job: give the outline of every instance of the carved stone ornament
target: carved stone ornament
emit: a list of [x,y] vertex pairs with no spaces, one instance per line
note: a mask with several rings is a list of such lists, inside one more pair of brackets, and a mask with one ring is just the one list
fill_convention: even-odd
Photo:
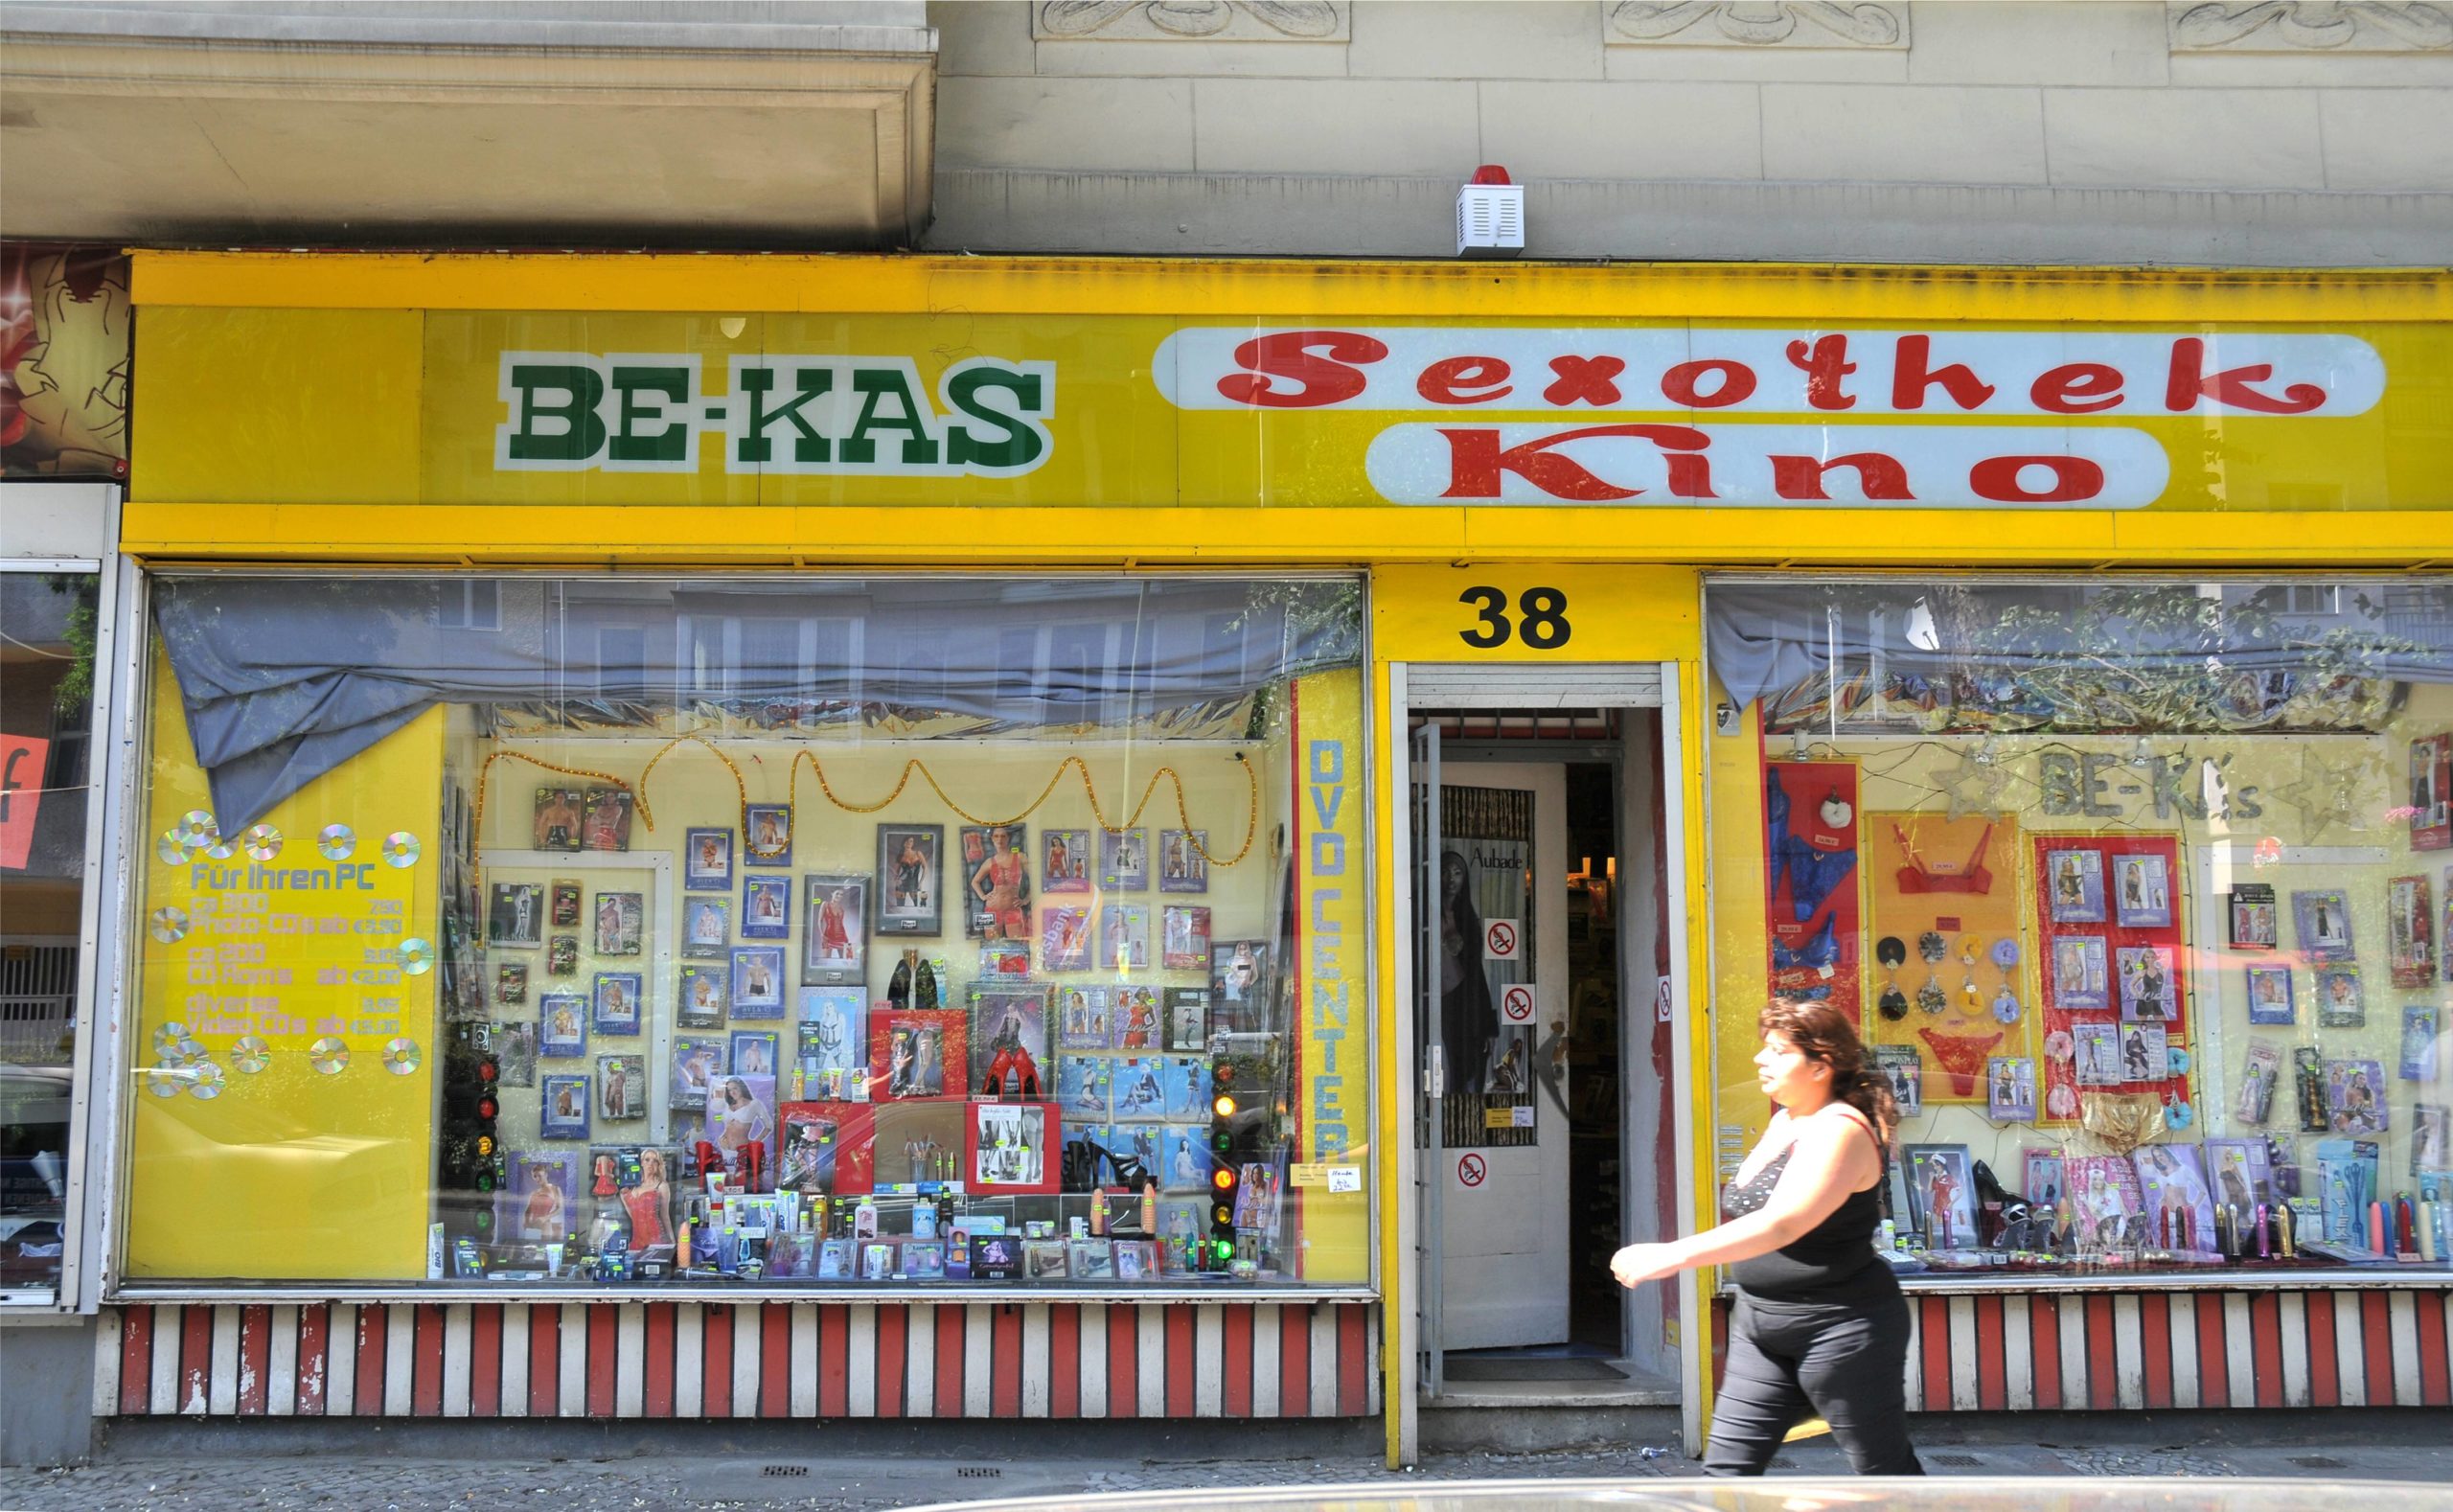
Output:
[[1031,9],[1034,40],[1306,42],[1350,41],[1350,4],[1319,0],[1042,0]]
[[1907,49],[1911,42],[1906,4],[1838,3],[1823,0],[1600,0],[1605,19],[1605,40],[1612,45],[1665,45],[1801,49]]
[[2171,50],[2178,52],[2222,51],[2239,53],[2303,52],[2371,53],[2438,52],[2453,50],[2453,5],[2413,0],[2209,0],[2169,6]]

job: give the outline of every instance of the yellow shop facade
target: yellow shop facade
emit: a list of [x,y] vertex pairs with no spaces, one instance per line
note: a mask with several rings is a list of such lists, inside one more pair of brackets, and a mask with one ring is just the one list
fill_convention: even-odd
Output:
[[1700,1225],[1767,1115],[1749,1065],[1767,995],[1842,1003],[1909,1108],[1885,1241],[1912,1294],[1911,1405],[1936,1410],[2447,1404],[2453,1200],[2453,287],[2442,274],[801,258],[138,254],[135,446],[121,549],[143,568],[126,672],[147,680],[128,796],[129,936],[98,1411],[379,1417],[1381,1419],[1392,1460],[1451,1441],[1472,1407],[1677,1412],[1699,1446],[1723,1313],[1712,1277],[1619,1293],[1610,1251]]

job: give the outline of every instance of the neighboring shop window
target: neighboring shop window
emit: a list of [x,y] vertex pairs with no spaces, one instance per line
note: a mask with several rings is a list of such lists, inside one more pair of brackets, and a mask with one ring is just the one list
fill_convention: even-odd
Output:
[[71,1112],[82,905],[87,874],[87,819],[98,580],[93,573],[0,572],[0,1293],[56,1292],[64,1257],[65,1197],[72,1163]]
[[896,1287],[987,1281],[1113,1289],[1181,1280],[1367,1282],[1368,1199],[1359,1178],[1369,1088],[1359,583],[1115,578],[663,581],[624,579],[174,579],[160,583],[127,1257],[129,1278]]
[[2452,1261],[2453,951],[2453,584],[2443,579],[1714,582],[1708,590],[1719,1153],[1726,1177],[1762,1128],[1768,1110],[1751,1076],[1756,1010],[1768,994],[1825,997],[1850,1012],[1907,1113],[1886,1196],[1904,1269],[2090,1271],[2432,1265]]

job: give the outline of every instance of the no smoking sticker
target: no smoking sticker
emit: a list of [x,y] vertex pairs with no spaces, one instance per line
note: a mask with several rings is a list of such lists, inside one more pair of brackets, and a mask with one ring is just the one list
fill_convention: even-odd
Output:
[[1460,1157],[1456,1169],[1459,1181],[1466,1187],[1479,1187],[1487,1177],[1486,1161],[1478,1154],[1468,1153]]
[[1486,925],[1485,949],[1484,953],[1487,960],[1507,961],[1516,959],[1519,951],[1520,934],[1516,922],[1508,920],[1495,920]]
[[1535,1015],[1534,990],[1528,985],[1516,984],[1504,988],[1502,995],[1501,1009],[1503,1019],[1510,1024],[1524,1025],[1532,1022]]

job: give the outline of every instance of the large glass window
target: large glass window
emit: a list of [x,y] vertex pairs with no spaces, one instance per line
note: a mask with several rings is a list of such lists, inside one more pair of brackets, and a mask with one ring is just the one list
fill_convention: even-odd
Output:
[[2439,578],[2228,581],[1924,579],[1714,581],[1706,595],[1715,714],[1709,774],[1720,1155],[1728,1176],[1769,1112],[1752,1076],[1755,1012],[1768,995],[1828,998],[1853,1016],[1906,1114],[1886,1196],[1902,1268],[1951,1273],[2442,1267],[2453,1257],[2453,582]]
[[862,581],[213,576],[159,581],[126,1275],[146,1280],[818,1287],[1368,1283],[1368,1202],[1357,1161],[1369,1107],[1364,932],[1360,584],[1349,580],[906,578]]
[[98,578],[92,573],[0,571],[0,1294],[28,1294],[48,1302],[60,1284],[66,1239],[66,1198],[73,1162],[72,1111],[82,911],[87,870],[89,765],[93,712]]

